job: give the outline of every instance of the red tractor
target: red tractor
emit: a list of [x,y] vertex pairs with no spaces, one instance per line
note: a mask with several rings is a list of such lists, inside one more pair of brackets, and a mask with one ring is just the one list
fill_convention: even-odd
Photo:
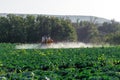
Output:
[[53,39],[52,41],[51,37],[43,36],[42,39],[41,44],[49,44],[53,43]]

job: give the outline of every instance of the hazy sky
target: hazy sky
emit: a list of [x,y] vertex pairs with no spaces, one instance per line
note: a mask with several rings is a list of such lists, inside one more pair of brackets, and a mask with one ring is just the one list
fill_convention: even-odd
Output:
[[1,0],[0,3],[0,13],[21,13],[38,14],[47,14],[64,15],[83,15],[94,16],[101,17],[109,19],[115,19],[116,21],[120,21],[120,0]]

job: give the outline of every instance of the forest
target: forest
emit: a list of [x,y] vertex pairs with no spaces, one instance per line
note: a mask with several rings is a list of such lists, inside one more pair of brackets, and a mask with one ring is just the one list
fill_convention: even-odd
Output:
[[96,20],[90,21],[77,21],[76,23],[72,23],[69,19],[60,18],[48,16],[38,15],[36,16],[32,15],[20,16],[13,14],[9,14],[5,16],[0,16],[0,42],[3,43],[37,43],[41,41],[41,37],[45,35],[47,36],[51,36],[52,39],[56,42],[62,42],[64,41],[71,42],[75,41],[87,43],[103,43],[116,44],[120,44],[120,23],[114,20],[111,20],[111,22],[105,22],[101,24],[100,24],[94,21]]
[[103,43],[116,44],[120,44],[120,23],[115,21],[116,20],[111,20],[111,22],[105,22],[102,24],[96,23],[94,19],[93,21],[89,22],[85,21],[77,22],[78,23],[73,23],[73,25],[75,28],[77,33],[78,41],[84,42],[87,43]]

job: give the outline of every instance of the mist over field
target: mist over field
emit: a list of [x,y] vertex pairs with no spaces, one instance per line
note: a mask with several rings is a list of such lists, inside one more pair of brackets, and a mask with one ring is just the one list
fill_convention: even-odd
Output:
[[93,47],[100,47],[103,45],[89,44],[88,44],[80,42],[61,42],[57,43],[53,43],[49,45],[45,44],[47,45],[43,44],[38,43],[40,44],[22,44],[16,45],[16,47],[14,48],[19,49],[41,49],[54,48],[80,48]]

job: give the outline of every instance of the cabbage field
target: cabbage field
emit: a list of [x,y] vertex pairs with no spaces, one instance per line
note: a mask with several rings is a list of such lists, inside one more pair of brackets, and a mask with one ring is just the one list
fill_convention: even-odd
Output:
[[120,48],[119,46],[115,47],[100,47],[82,48],[70,48],[46,49],[15,49],[15,45],[17,44],[3,43],[1,43],[0,46],[0,80],[119,80],[120,78]]

